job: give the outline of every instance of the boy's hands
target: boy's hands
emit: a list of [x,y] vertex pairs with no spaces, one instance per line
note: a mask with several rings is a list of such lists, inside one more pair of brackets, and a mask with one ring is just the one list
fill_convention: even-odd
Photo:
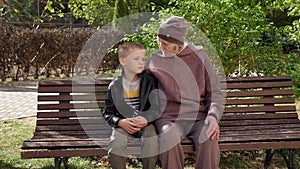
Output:
[[148,122],[144,117],[140,116],[135,116],[137,117],[131,118],[121,119],[118,124],[118,126],[122,127],[122,128],[130,134],[133,134],[145,127],[148,123]]
[[122,127],[124,130],[130,134],[133,134],[141,129],[138,125],[139,124],[137,124],[133,122],[133,118],[125,118],[127,119],[122,119],[118,122],[118,126]]

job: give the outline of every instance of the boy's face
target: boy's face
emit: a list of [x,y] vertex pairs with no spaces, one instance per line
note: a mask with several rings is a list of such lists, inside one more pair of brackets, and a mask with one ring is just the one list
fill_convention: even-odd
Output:
[[123,67],[125,71],[125,73],[137,74],[142,72],[144,70],[145,58],[146,51],[144,49],[136,48],[132,48],[134,49],[130,49],[127,53],[127,56],[125,57],[121,57],[119,60]]

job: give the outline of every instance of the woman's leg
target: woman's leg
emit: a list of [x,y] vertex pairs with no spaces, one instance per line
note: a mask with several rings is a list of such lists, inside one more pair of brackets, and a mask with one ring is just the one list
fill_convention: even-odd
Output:
[[205,126],[204,125],[204,121],[202,120],[194,123],[192,127],[188,136],[193,140],[195,146],[196,156],[196,164],[195,168],[200,169],[218,169],[218,167],[220,159],[220,152],[218,142],[217,140],[211,140],[210,138],[202,139],[205,135],[207,127]]
[[156,126],[159,133],[160,153],[160,159],[162,166],[163,169],[183,169],[184,167],[184,153],[181,145],[181,141],[183,134],[183,130],[180,124],[179,123],[175,123],[168,121],[161,121],[161,120],[156,122]]

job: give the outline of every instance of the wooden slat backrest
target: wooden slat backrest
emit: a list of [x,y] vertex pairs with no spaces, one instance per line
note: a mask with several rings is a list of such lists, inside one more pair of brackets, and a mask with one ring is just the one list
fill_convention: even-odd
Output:
[[59,135],[67,137],[71,140],[75,138],[86,138],[90,137],[95,138],[107,138],[110,136],[111,128],[103,118],[101,112],[104,107],[104,101],[106,97],[108,85],[112,80],[103,80],[96,81],[91,81],[61,80],[40,81],[39,85],[38,92],[38,107],[35,139],[51,137],[59,137]]
[[228,114],[243,113],[251,114],[264,113],[280,113],[295,112],[295,107],[294,92],[292,88],[292,82],[290,77],[267,77],[235,78],[227,78],[226,83],[226,103],[224,113],[224,115]]
[[[300,127],[300,122],[297,116],[294,96],[294,92],[292,88],[292,81],[290,77],[283,76],[281,77],[273,77],[229,78],[226,79],[226,102],[223,116],[221,122],[221,134],[219,142],[222,151],[231,150],[267,149],[266,147],[260,145],[268,142],[268,148],[291,148],[292,146],[284,143],[288,141],[299,141]],[[295,149],[299,144],[294,144]],[[284,144],[278,144],[278,142],[282,142]]]
[[[99,117],[101,109],[104,107],[104,102],[108,85],[112,79],[107,80],[89,81],[90,82],[82,81],[63,80],[59,81],[40,81],[38,92],[38,112],[37,117],[40,119],[46,119],[51,120],[59,118],[88,118]],[[295,112],[295,108],[293,95],[292,82],[289,77],[255,77],[247,78],[226,78],[226,97],[227,99],[223,116],[242,113],[255,114],[266,113]],[[74,124],[74,121],[69,120],[70,124]]]
[[[244,131],[255,132],[264,128],[268,128],[273,132],[285,132],[284,130],[280,131],[276,128],[280,126],[290,129],[295,125],[297,129],[298,120],[295,111],[294,93],[292,89],[292,82],[290,77],[254,77],[248,78],[226,78],[226,102],[223,117],[221,121],[221,138],[220,143],[233,142],[238,142],[242,139],[250,139],[247,141],[263,138],[250,138],[254,136]],[[110,134],[111,129],[102,118],[101,111],[104,106],[104,99],[106,98],[107,88],[112,79],[107,80],[89,81],[74,81],[70,80],[54,81],[41,81],[39,85],[37,124],[35,138],[46,138],[47,136],[58,137],[54,135],[60,133],[61,135],[70,136],[69,139],[83,138],[87,138],[87,135],[94,138],[108,138]],[[240,133],[237,131],[245,132],[244,136],[241,132],[239,138],[231,137],[231,133]],[[276,135],[269,137],[269,139],[276,139]],[[291,138],[296,138],[296,135],[292,135]],[[277,137],[279,140],[284,138]]]

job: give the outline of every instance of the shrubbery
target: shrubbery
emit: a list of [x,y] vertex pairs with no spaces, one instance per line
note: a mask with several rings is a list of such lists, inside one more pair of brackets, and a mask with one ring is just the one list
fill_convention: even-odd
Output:
[[[119,36],[117,35],[123,35],[119,32],[113,32],[110,30],[97,30],[93,28],[59,29],[28,29],[16,28],[11,30],[1,28],[0,33],[0,77],[3,82],[9,77],[17,81],[21,76],[25,80],[30,76],[36,79],[41,75],[48,77],[52,76],[61,76],[59,75],[69,76],[80,71],[75,69],[76,60],[80,59],[87,58],[83,55],[79,58],[82,49],[90,37],[96,33],[102,36],[98,36],[92,41],[96,43],[103,41],[103,36],[107,42],[104,44],[110,44],[110,41],[115,42]],[[99,56],[96,54],[105,54],[103,61],[105,64],[97,65],[99,69],[97,71],[114,69],[117,59],[114,53],[108,53],[108,50],[101,48],[102,52],[94,53],[94,56],[89,56],[88,59],[95,59],[103,56]],[[90,65],[83,65],[85,68],[82,68],[77,64],[77,69],[83,69],[88,73]],[[94,44],[95,47],[100,47],[95,44]],[[81,74],[84,70],[80,70]],[[90,61],[91,64],[94,61]]]

